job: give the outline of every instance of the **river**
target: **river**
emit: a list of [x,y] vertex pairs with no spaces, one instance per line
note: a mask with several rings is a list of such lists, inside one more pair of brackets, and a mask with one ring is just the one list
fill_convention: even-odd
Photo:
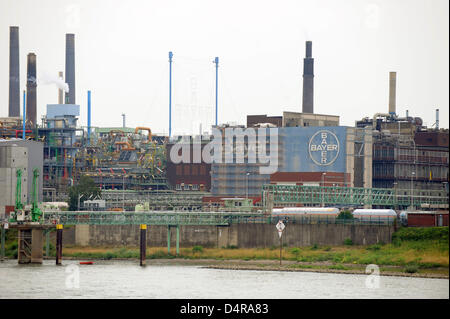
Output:
[[95,261],[94,265],[80,265],[74,260],[64,260],[62,266],[56,266],[54,261],[48,259],[41,265],[18,265],[16,260],[7,260],[0,263],[0,298],[12,298],[17,299],[36,298],[111,298],[220,299],[293,299],[312,298],[329,299],[342,298],[349,299],[360,298],[393,299],[426,298],[449,298],[449,280],[403,277],[382,276],[367,286],[368,275],[360,275],[325,273],[210,269],[199,266],[171,265],[158,265],[157,261],[147,261],[147,267],[139,267],[137,261]]

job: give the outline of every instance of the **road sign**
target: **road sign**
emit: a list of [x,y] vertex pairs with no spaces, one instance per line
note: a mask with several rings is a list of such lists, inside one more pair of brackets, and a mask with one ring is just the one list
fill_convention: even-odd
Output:
[[276,227],[278,231],[279,237],[281,238],[283,230],[285,229],[285,225],[284,224],[281,220],[277,223]]

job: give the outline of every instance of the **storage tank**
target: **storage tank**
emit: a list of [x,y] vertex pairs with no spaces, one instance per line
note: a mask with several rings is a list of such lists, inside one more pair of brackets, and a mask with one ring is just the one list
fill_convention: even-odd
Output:
[[360,221],[378,223],[387,223],[392,222],[397,218],[397,214],[394,210],[390,209],[355,209],[352,214],[354,218],[360,220]]
[[274,209],[272,211],[272,215],[277,215],[275,216],[284,215],[305,215],[309,216],[314,215],[327,216],[325,215],[334,216],[338,216],[339,214],[339,210],[338,208],[330,207],[323,208],[317,207],[284,207],[286,208]]

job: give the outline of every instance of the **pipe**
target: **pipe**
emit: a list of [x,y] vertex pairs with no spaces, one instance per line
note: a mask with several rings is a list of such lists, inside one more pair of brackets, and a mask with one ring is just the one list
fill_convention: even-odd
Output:
[[384,117],[389,118],[393,115],[385,113],[384,113],[376,113],[373,117],[373,123],[372,121],[373,129],[376,129],[376,125],[377,123],[376,119],[379,117]]
[[22,139],[25,139],[25,135],[24,132],[27,133],[32,133],[32,130],[15,130],[15,137],[18,138],[18,135],[21,131],[22,133],[22,137],[23,135]]
[[216,97],[215,95],[216,101],[215,99],[216,105],[215,122],[216,127],[218,124],[218,72],[219,58],[217,57],[216,56],[214,62],[216,65]]
[[20,79],[19,46],[19,27],[15,26],[10,26],[10,44],[9,67],[9,104],[8,117],[20,117]]
[[152,139],[152,133],[150,128],[146,127],[136,127],[135,130],[135,134],[139,133],[138,132],[138,131],[143,130],[147,130],[148,132],[148,139],[147,143],[150,143]]
[[69,87],[69,92],[66,92],[65,97],[65,104],[75,104],[75,43],[74,34],[66,34],[66,49],[65,72],[66,82]]
[[396,72],[390,72],[389,75],[389,114],[393,114],[392,115],[396,113]]
[[436,109],[436,129],[439,130],[439,109]]
[[89,90],[87,91],[88,97],[88,111],[87,128],[87,134],[88,146],[90,145],[90,141],[91,125],[91,91]]
[[[63,89],[58,89],[58,104],[63,104]],[[61,70],[59,73],[59,78],[63,79],[63,73]]]
[[171,50],[169,53],[169,139],[171,136],[171,111],[172,93],[172,62],[173,54]]
[[36,86],[37,88],[36,77],[36,54],[30,52],[27,56],[27,102],[27,119],[30,124],[30,127],[33,127],[37,125],[37,113],[36,109],[37,105]]

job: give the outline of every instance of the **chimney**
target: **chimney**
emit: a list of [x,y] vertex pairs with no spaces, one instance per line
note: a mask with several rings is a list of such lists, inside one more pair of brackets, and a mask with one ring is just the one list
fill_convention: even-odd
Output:
[[[63,89],[59,88],[61,89],[58,89],[58,104],[62,104],[64,103],[63,100]],[[61,70],[59,73],[59,78],[63,79],[63,73]]]
[[10,43],[9,72],[9,104],[8,117],[20,117],[20,88],[19,49],[19,28],[16,26],[10,26]]
[[29,53],[27,56],[27,87],[26,110],[26,116],[27,120],[30,124],[31,127],[35,127],[37,124],[37,113],[36,109],[37,105],[36,85],[36,55],[33,53]]
[[436,130],[439,130],[439,109],[436,109]]
[[389,114],[394,115],[396,114],[396,72],[390,72],[389,75]]
[[65,82],[69,85],[69,92],[65,92],[65,104],[75,104],[75,43],[74,34],[66,34],[66,49],[65,74],[66,78]]
[[313,113],[314,88],[314,69],[313,71],[314,64],[314,60],[312,57],[312,41],[306,41],[306,56],[304,59],[303,83],[303,101],[302,99],[303,104],[302,113]]

